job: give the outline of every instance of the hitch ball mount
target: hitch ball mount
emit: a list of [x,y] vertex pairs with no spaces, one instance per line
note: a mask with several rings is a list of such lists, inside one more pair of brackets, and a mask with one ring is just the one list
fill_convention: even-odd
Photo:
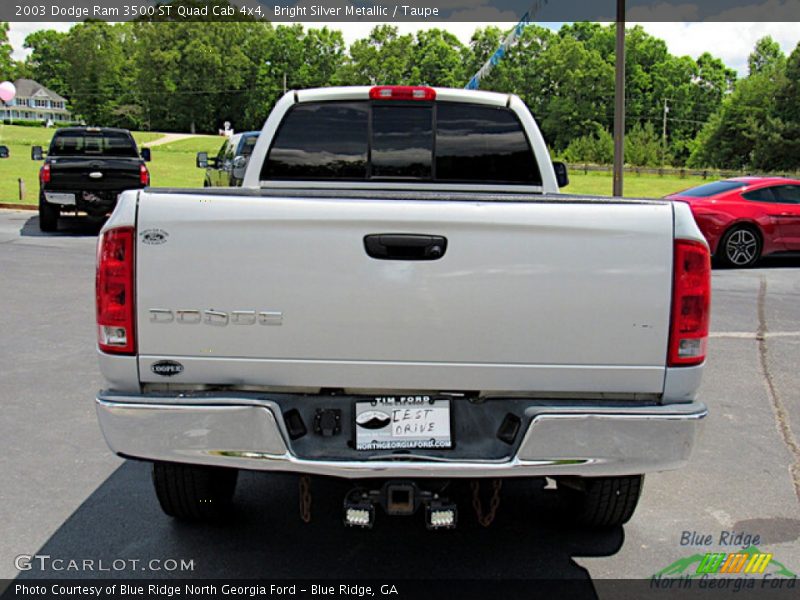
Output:
[[388,516],[410,516],[423,509],[425,516],[426,528],[435,530],[456,528],[457,520],[457,506],[437,493],[421,489],[414,482],[400,481],[389,481],[378,490],[369,490],[362,488],[355,488],[346,495],[344,502],[344,525],[351,527],[372,528],[375,522],[376,508],[379,505]]

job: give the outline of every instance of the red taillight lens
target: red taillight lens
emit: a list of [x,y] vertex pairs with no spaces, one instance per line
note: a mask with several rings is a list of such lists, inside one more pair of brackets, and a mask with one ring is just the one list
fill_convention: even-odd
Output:
[[51,168],[50,164],[44,164],[40,170],[40,183],[49,183],[51,180]]
[[144,164],[140,164],[140,183],[144,186],[148,186],[150,182],[150,176],[149,172],[147,168]]
[[435,100],[436,96],[435,90],[429,87],[417,86],[378,86],[370,89],[369,97],[373,100],[417,100],[430,101]]
[[670,340],[668,366],[698,365],[705,360],[710,317],[711,279],[710,253],[706,245],[696,241],[676,240],[674,248],[674,274]]
[[129,226],[106,231],[99,240],[97,257],[96,294],[98,341],[99,348],[105,352],[120,354],[134,354],[136,350],[134,324],[134,230]]

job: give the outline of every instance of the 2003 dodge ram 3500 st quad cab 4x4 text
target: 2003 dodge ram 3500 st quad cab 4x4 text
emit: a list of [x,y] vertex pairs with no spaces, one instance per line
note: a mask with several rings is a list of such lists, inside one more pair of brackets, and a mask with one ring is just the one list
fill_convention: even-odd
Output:
[[274,105],[254,149],[241,189],[147,189],[124,192],[99,241],[97,275],[98,355],[109,388],[95,402],[104,437],[117,455],[153,462],[155,489],[164,512],[183,519],[214,517],[228,508],[240,469],[345,477],[360,485],[345,497],[345,524],[371,527],[379,506],[388,514],[424,513],[429,528],[455,526],[458,507],[444,496],[447,482],[455,479],[550,478],[569,503],[572,517],[590,526],[620,525],[633,515],[645,474],[685,465],[707,408],[695,399],[705,359],[710,303],[710,252],[686,205],[679,202],[599,198],[558,194],[567,173],[552,164],[538,127],[523,102],[514,95],[437,88],[380,86],[305,90],[287,93]]

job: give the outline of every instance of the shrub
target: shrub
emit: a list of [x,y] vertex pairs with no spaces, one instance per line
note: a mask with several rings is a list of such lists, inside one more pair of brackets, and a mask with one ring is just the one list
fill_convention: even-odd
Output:
[[569,145],[563,154],[563,158],[570,163],[582,163],[609,164],[613,162],[614,150],[614,144],[613,137],[605,129],[599,128],[594,134],[582,136],[571,141]]
[[669,164],[670,161],[668,156],[662,156],[663,147],[660,137],[656,134],[655,129],[652,123],[648,122],[643,125],[639,123],[635,124],[627,134],[625,138],[625,163],[636,166],[658,166],[662,164],[662,158],[664,164]]

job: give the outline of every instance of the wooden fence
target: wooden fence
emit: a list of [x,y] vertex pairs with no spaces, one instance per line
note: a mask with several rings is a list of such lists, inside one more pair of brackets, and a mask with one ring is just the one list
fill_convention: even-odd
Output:
[[[800,172],[780,172],[768,173],[752,171],[677,168],[665,167],[643,167],[625,166],[624,175],[656,175],[661,177],[668,176],[683,178],[690,177],[698,177],[713,180],[747,176],[768,176],[800,179]],[[580,172],[587,174],[591,172],[612,172],[614,168],[610,165],[582,164],[568,163],[568,170],[575,173]]]

